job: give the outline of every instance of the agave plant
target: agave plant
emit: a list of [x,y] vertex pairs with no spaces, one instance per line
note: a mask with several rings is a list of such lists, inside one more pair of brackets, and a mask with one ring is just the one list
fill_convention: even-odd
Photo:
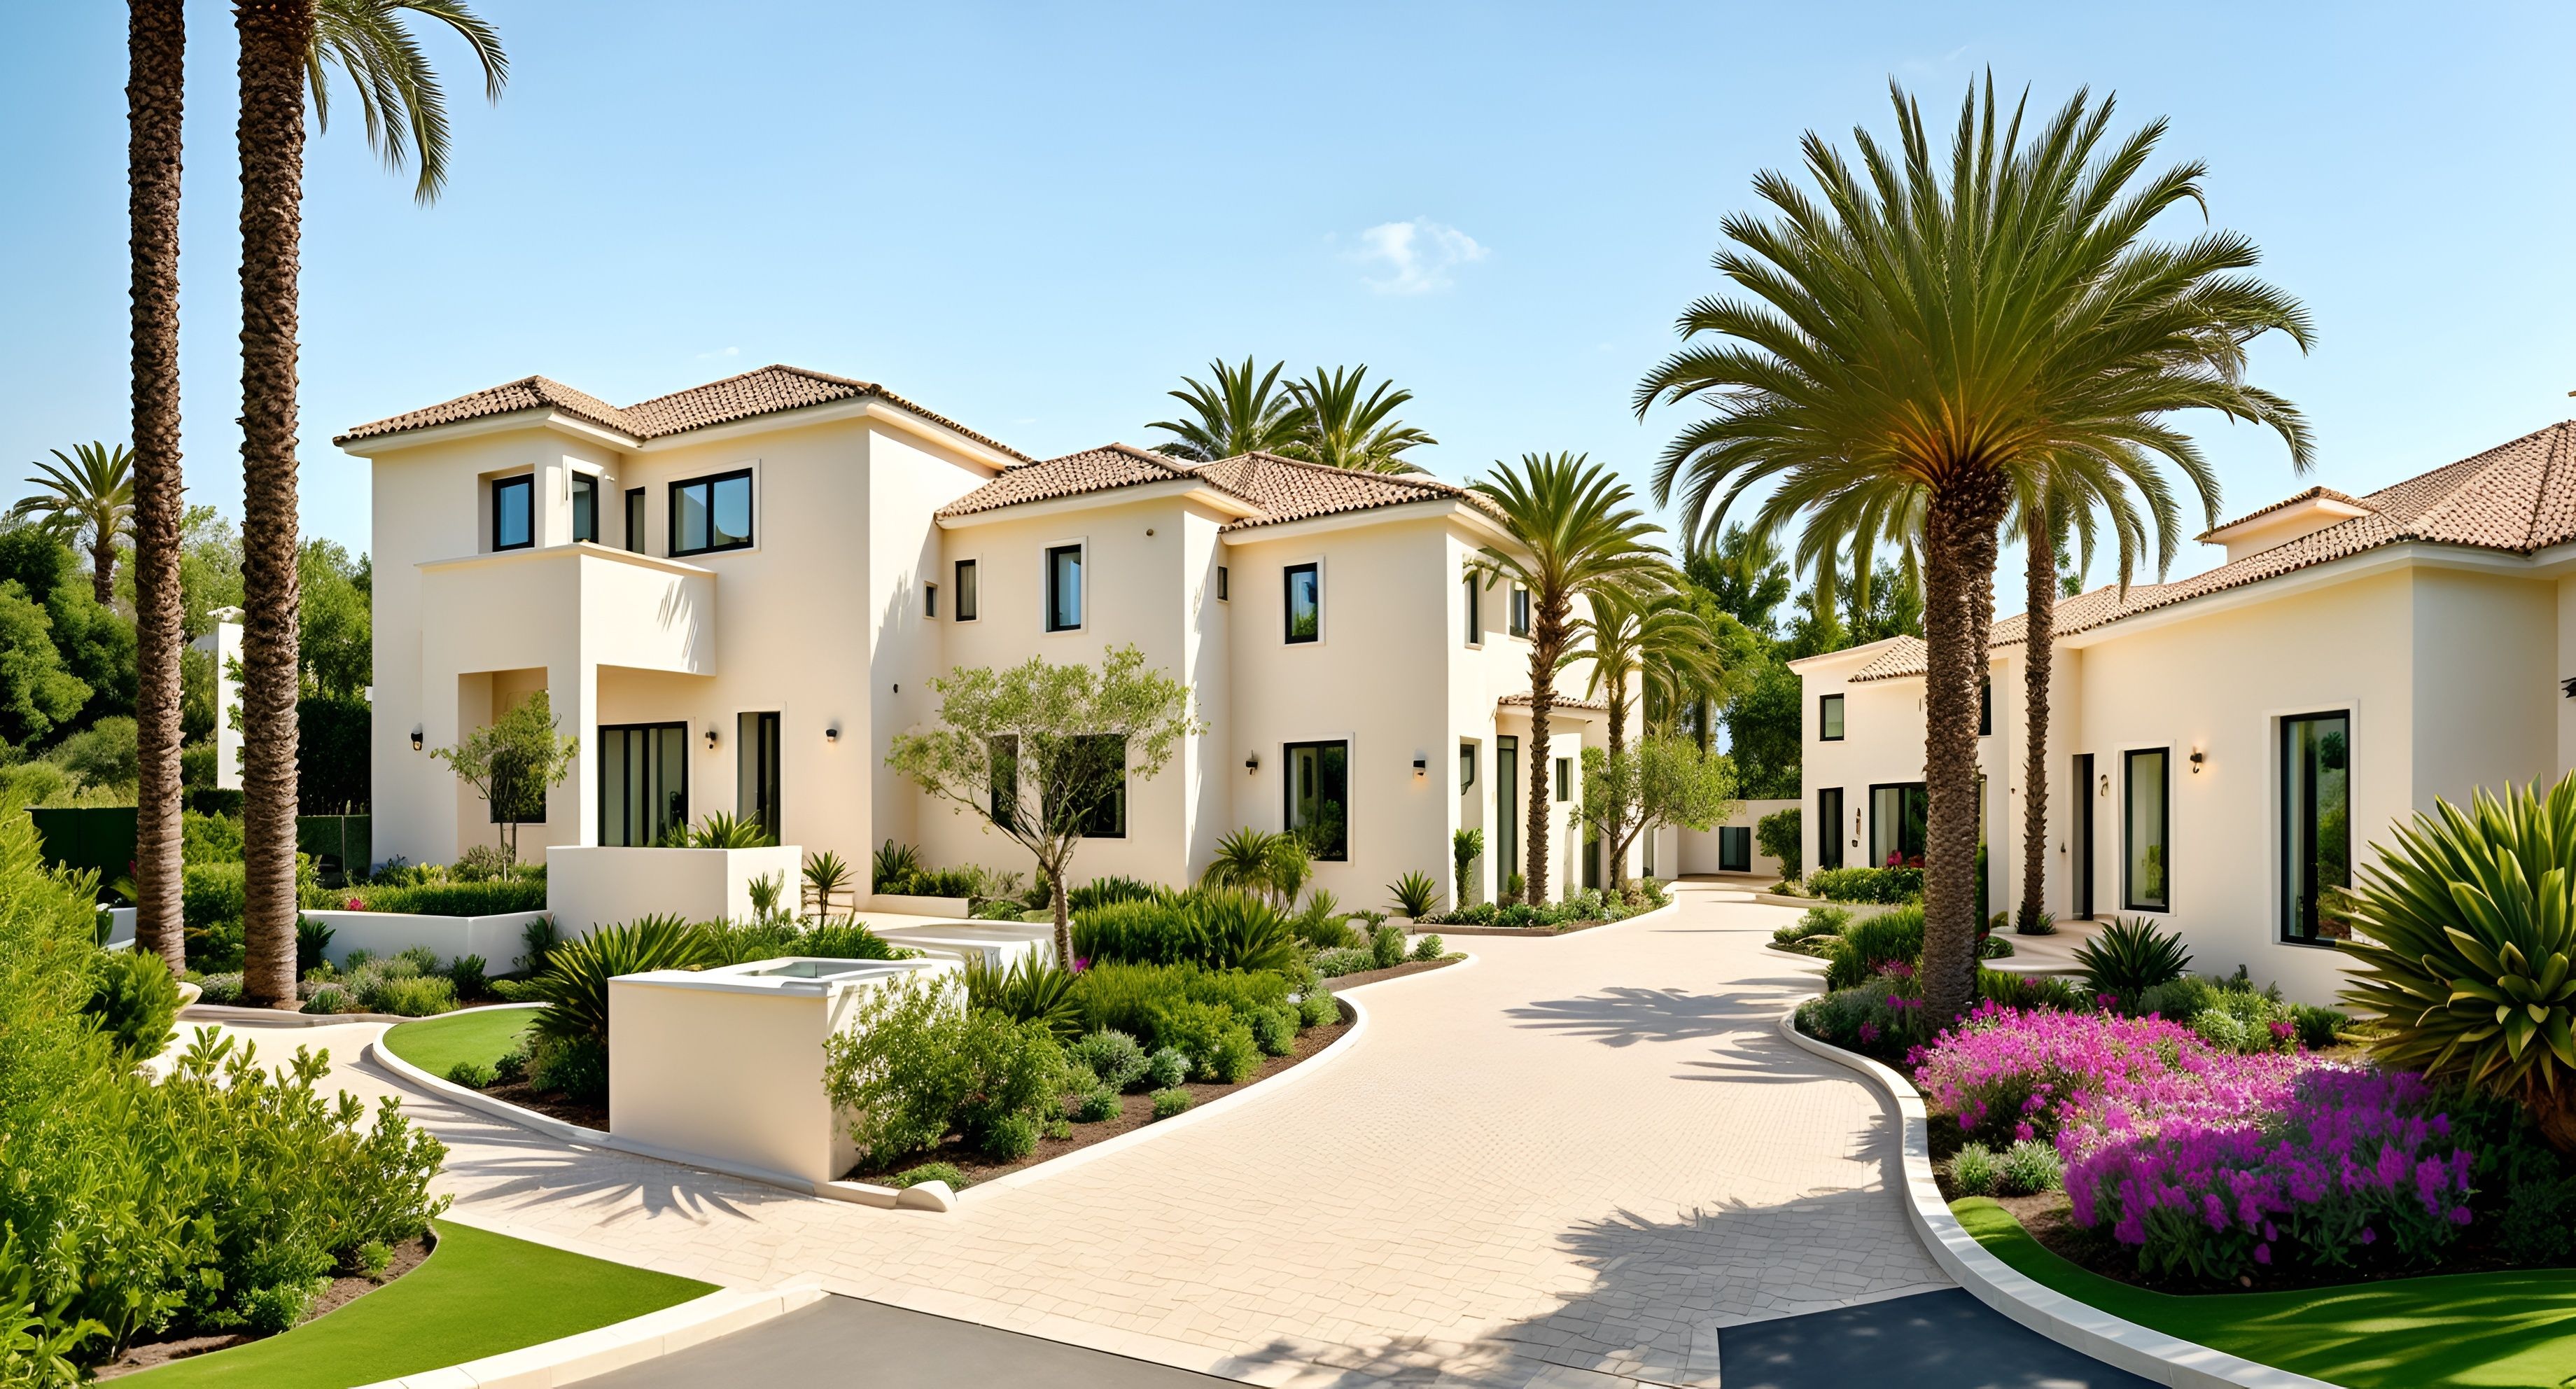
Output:
[[2115,920],[2098,936],[2078,946],[2073,956],[2094,995],[2111,994],[2125,1005],[2133,1002],[2141,991],[2180,978],[2192,959],[2177,934],[2162,932],[2144,917]]
[[2498,797],[2480,789],[2466,812],[2445,801],[2396,830],[2397,844],[2361,870],[2361,885],[2348,896],[2356,936],[2345,948],[2358,965],[2356,981],[2341,997],[2382,1020],[2371,1046],[2378,1061],[2519,1099],[2531,1108],[2545,1138],[2562,1152],[2576,1152],[2576,1095],[2566,1083],[2576,1072],[2576,1037],[2571,1037],[2571,1009],[2576,1009],[2576,807],[2576,772],[2540,798],[2536,783]]
[[921,865],[917,852],[913,847],[888,839],[875,851],[872,860],[872,891],[892,891],[892,886],[899,886],[920,872]]
[[1409,918],[1418,919],[1431,914],[1439,895],[1439,885],[1428,875],[1419,871],[1413,871],[1405,874],[1388,888],[1401,914]]
[[835,897],[849,890],[851,879],[851,866],[835,852],[825,851],[807,855],[802,871],[804,899],[812,903],[813,914],[826,917],[830,915]]
[[739,849],[769,846],[772,842],[768,829],[757,821],[742,819],[728,812],[719,811],[708,813],[688,835],[688,847],[699,849]]
[[615,977],[659,970],[704,968],[718,958],[706,932],[676,915],[651,915],[626,923],[600,927],[586,936],[553,946],[546,954],[545,968],[521,989],[521,998],[546,1005],[530,1024],[541,1035],[568,1041],[607,1042],[609,1021],[608,982]]
[[1082,1018],[1074,996],[1076,975],[1065,967],[1026,954],[1007,968],[996,964],[979,953],[966,959],[963,976],[969,1008],[1000,1013],[1016,1022],[1041,1021],[1058,1040],[1071,1040],[1082,1031]]
[[1194,905],[1193,914],[1206,939],[1205,965],[1213,969],[1288,970],[1296,965],[1301,954],[1299,940],[1287,917],[1267,902],[1241,893],[1213,893]]

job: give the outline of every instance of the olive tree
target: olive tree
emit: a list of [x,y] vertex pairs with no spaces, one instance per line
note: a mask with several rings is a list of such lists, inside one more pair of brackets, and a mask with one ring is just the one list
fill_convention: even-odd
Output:
[[578,738],[558,734],[547,693],[540,689],[489,726],[475,730],[456,745],[432,750],[430,757],[448,762],[458,777],[492,805],[497,837],[507,862],[515,865],[519,824],[543,818],[547,791],[568,776],[579,748]]
[[1734,811],[1736,786],[1732,764],[1724,754],[1703,752],[1691,738],[1657,733],[1614,755],[1600,748],[1584,748],[1581,818],[1599,834],[1612,864],[1621,864],[1638,837],[1663,823],[1704,831]]

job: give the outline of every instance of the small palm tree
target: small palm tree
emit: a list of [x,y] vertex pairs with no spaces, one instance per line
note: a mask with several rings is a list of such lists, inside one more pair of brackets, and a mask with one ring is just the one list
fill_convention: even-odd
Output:
[[1298,440],[1279,451],[1285,455],[1337,467],[1366,471],[1400,473],[1424,471],[1400,455],[1411,448],[1437,444],[1429,434],[1391,417],[1394,411],[1412,399],[1412,394],[1382,380],[1363,397],[1362,392],[1368,368],[1364,365],[1351,370],[1318,368],[1308,377],[1288,386],[1304,414],[1304,429]]
[[44,490],[18,501],[11,514],[20,519],[38,518],[38,525],[87,550],[91,558],[94,598],[103,605],[112,601],[118,538],[131,532],[135,493],[130,469],[134,456],[127,447],[94,442],[75,446],[72,455],[51,449],[57,463],[34,462],[41,475],[26,480]]
[[1550,740],[1555,676],[1575,635],[1572,606],[1581,598],[1606,590],[1648,591],[1668,585],[1672,571],[1667,557],[1648,540],[1662,529],[1645,519],[1623,482],[1582,455],[1525,455],[1516,466],[1497,462],[1492,476],[1473,489],[1492,505],[1515,540],[1512,548],[1486,547],[1469,560],[1470,571],[1484,575],[1488,588],[1506,580],[1528,591],[1532,607],[1529,783],[1526,796],[1526,901],[1548,901]]
[[1656,469],[1658,499],[1678,490],[1692,531],[1758,484],[1771,487],[1760,514],[1769,525],[1891,484],[1922,489],[1929,828],[1923,985],[1935,1018],[1955,1016],[1973,991],[1977,714],[1998,529],[2037,471],[2079,457],[2112,467],[2134,449],[2189,465],[2198,447],[2166,421],[2177,410],[2208,409],[2275,428],[2303,470],[2311,450],[2305,422],[2290,403],[2243,380],[2244,343],[2275,330],[2306,347],[2310,323],[2297,301],[2243,272],[2260,258],[2246,237],[2214,231],[2177,245],[2147,239],[2153,219],[2180,203],[2204,203],[2198,163],[2140,178],[2165,128],[2161,120],[2118,142],[2105,142],[2113,105],[2079,93],[2024,141],[2023,104],[2002,111],[1991,80],[1964,100],[1950,159],[1939,158],[1918,105],[1891,85],[1899,136],[1893,150],[1858,130],[1859,167],[1812,132],[1803,147],[1820,198],[1773,172],[1755,180],[1778,219],[1730,216],[1716,265],[1747,297],[1702,299],[1681,318],[1682,333],[1728,340],[1675,353],[1640,383],[1635,407],[1700,400],[1716,408],[1669,444]]
[[[1606,751],[1613,764],[1626,756],[1630,696],[1633,689],[1643,704],[1675,704],[1684,690],[1715,681],[1719,674],[1714,634],[1686,598],[1669,588],[1604,586],[1587,593],[1589,613],[1575,623],[1565,662],[1590,661],[1591,670],[1586,695],[1604,694],[1610,711]],[[1627,806],[1614,806],[1600,830],[1604,844],[1624,846]],[[1624,891],[1627,884],[1624,855],[1613,853],[1612,887]],[[1663,584],[1678,585],[1678,572],[1660,577]]]
[[1292,389],[1281,387],[1278,380],[1285,363],[1275,363],[1262,373],[1249,355],[1238,368],[1218,359],[1210,363],[1211,383],[1184,376],[1184,388],[1167,392],[1189,409],[1183,420],[1151,422],[1146,428],[1170,433],[1176,437],[1155,446],[1156,453],[1205,463],[1250,452],[1284,452],[1304,437],[1306,416]]

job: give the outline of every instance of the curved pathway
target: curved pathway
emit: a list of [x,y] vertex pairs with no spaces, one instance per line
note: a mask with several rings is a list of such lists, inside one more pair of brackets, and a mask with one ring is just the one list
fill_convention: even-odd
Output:
[[[1813,965],[1762,946],[1790,910],[1728,901],[1685,883],[1677,911],[1554,939],[1458,938],[1476,962],[1361,990],[1372,1021],[1348,1054],[1248,1102],[1138,1145],[1008,1187],[972,1193],[952,1215],[856,1207],[618,1153],[574,1147],[416,1095],[408,1111],[452,1146],[443,1182],[461,1219],[509,1233],[724,1284],[761,1284],[818,1273],[835,1292],[1265,1384],[1394,1379],[1489,1384],[1716,1383],[1724,1333],[1744,1323],[1840,1309],[1948,1286],[1904,1222],[1891,1119],[1861,1082],[1777,1038],[1776,1016],[1813,987]],[[374,1025],[264,1033],[263,1045],[327,1044],[351,1090],[401,1093],[386,1076],[353,1061]]]

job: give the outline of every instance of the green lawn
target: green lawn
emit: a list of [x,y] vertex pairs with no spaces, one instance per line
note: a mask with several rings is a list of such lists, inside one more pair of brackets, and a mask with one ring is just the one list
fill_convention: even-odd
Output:
[[132,1381],[156,1389],[187,1389],[191,1386],[257,1386],[261,1389],[343,1389],[484,1357],[605,1326],[715,1291],[709,1284],[590,1258],[448,1222],[438,1222],[439,1243],[429,1261],[386,1286],[285,1334],[152,1370]]
[[1965,1228],[2002,1261],[2047,1287],[2136,1323],[2253,1360],[2357,1389],[2414,1389],[2418,1386],[2555,1386],[2576,1372],[2576,1269],[2451,1275],[2295,1291],[2179,1296],[2142,1290],[2087,1271],[2040,1246],[2007,1211],[1986,1198],[1968,1198],[1951,1206]]
[[383,1042],[395,1055],[442,1080],[457,1062],[471,1059],[490,1065],[518,1042],[539,1008],[532,1005],[476,1010],[395,1025],[386,1032]]

